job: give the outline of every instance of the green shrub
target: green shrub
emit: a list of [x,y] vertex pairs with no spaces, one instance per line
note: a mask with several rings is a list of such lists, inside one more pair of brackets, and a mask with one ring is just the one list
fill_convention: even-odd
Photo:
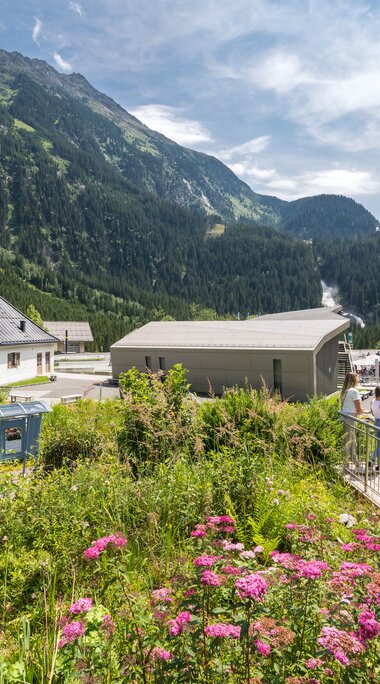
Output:
[[117,408],[117,401],[111,400],[102,403],[87,399],[70,406],[60,405],[55,406],[52,412],[44,417],[42,426],[40,456],[44,469],[58,468],[64,465],[71,464],[82,458],[96,459],[116,450],[116,432],[119,421],[119,414]]

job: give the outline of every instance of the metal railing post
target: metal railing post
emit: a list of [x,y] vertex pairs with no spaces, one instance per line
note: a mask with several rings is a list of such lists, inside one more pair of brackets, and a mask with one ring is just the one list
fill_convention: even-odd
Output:
[[366,450],[365,471],[364,491],[367,492],[368,484],[368,478],[369,458],[369,424],[367,423],[365,432],[366,434]]

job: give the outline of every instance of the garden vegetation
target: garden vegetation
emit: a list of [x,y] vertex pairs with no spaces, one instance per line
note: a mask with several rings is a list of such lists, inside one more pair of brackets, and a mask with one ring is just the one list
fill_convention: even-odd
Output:
[[379,516],[368,504],[356,500],[341,478],[342,432],[335,400],[313,399],[305,405],[285,403],[264,390],[230,389],[220,398],[200,404],[189,395],[184,369],[177,365],[164,377],[141,374],[134,368],[121,378],[122,399],[98,403],[86,400],[74,406],[58,406],[44,418],[41,446],[42,468],[27,478],[3,475],[1,489],[0,572],[2,577],[0,668],[0,682],[99,684],[168,683],[325,684],[378,682],[380,675],[379,642],[380,623]]

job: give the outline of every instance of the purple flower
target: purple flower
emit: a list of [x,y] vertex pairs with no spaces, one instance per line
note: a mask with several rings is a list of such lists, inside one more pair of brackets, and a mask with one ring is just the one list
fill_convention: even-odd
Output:
[[155,603],[162,602],[171,602],[173,599],[171,595],[172,593],[172,589],[164,587],[160,588],[151,592],[152,599],[151,603],[154,605]]
[[60,648],[67,644],[74,641],[80,637],[84,635],[84,629],[83,624],[77,621],[74,621],[67,624],[63,627],[63,638],[59,642],[58,647]]
[[193,562],[195,566],[200,567],[210,567],[216,562],[217,558],[213,555],[209,556],[205,555],[202,555],[196,558],[195,558]]
[[358,617],[359,626],[358,635],[361,640],[365,642],[366,641],[375,638],[379,634],[380,630],[380,623],[377,622],[375,614],[369,610],[364,610]]
[[189,611],[181,611],[175,619],[169,621],[169,632],[171,636],[176,636],[182,632],[185,625],[191,621],[191,615]]
[[212,586],[216,587],[221,585],[221,581],[219,576],[214,572],[209,570],[206,570],[202,573],[201,578],[201,582],[203,585]]
[[241,627],[229,624],[219,623],[215,623],[205,627],[204,632],[207,636],[215,638],[215,637],[224,638],[235,638],[239,639],[240,635]]
[[309,658],[306,662],[305,664],[307,668],[313,670],[318,668],[322,666],[323,664],[323,660],[319,658]]
[[270,653],[271,649],[270,645],[265,643],[260,640],[256,640],[255,643],[256,647],[258,651],[263,657],[267,657]]
[[241,578],[235,581],[235,587],[236,587],[238,596],[242,599],[247,599],[252,598],[259,601],[263,599],[261,598],[267,593],[268,587],[266,580],[262,578],[259,573],[254,573]]
[[69,611],[71,613],[77,615],[81,613],[85,613],[89,611],[92,607],[93,606],[93,602],[91,598],[80,598],[80,599],[70,606]]
[[106,548],[109,544],[116,548],[124,546],[127,544],[127,539],[123,535],[117,534],[114,534],[102,537],[92,543],[91,547],[90,547],[84,551],[83,555],[86,560],[90,560],[98,557]]
[[154,647],[151,652],[150,656],[152,660],[157,660],[155,659],[164,660],[169,660],[173,658],[173,655],[168,651],[162,648],[158,647]]

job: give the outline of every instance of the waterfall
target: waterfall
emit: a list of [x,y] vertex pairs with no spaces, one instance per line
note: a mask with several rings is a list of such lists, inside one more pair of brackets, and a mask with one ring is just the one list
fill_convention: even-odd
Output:
[[[323,291],[322,298],[322,305],[326,307],[333,306],[337,304],[336,298],[339,292],[338,287],[334,286],[329,287],[323,280],[321,280],[322,290]],[[342,315],[347,317],[358,325],[362,328],[364,328],[365,324],[362,318],[349,311],[342,311]]]

